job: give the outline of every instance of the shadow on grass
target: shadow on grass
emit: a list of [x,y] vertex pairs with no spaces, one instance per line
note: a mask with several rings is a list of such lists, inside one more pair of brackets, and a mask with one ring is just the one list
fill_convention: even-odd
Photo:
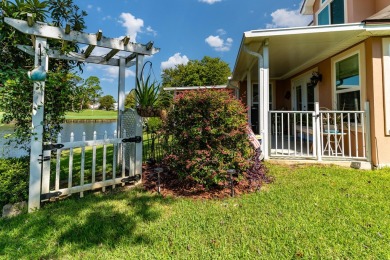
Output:
[[65,254],[69,255],[80,250],[92,250],[97,247],[110,250],[120,245],[142,244],[153,245],[153,240],[149,238],[148,234],[137,228],[138,223],[157,221],[162,213],[158,206],[160,204],[170,204],[172,200],[153,195],[137,190],[113,194],[99,195],[90,195],[82,199],[71,199],[47,206],[43,209],[33,214],[19,216],[12,219],[0,219],[0,256],[15,258],[26,256],[34,258],[55,258]]

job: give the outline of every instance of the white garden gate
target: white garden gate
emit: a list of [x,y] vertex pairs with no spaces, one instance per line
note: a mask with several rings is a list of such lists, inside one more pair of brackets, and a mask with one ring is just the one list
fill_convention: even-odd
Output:
[[[101,29],[96,33],[88,33],[71,30],[69,24],[64,28],[56,27],[40,22],[35,22],[32,14],[27,14],[27,21],[5,17],[4,22],[31,37],[33,46],[18,45],[18,48],[27,53],[35,56],[35,68],[46,73],[48,69],[49,59],[61,59],[112,66],[118,67],[118,112],[117,133],[114,137],[101,141],[81,141],[76,144],[71,142],[65,144],[49,145],[43,143],[44,100],[45,86],[45,81],[41,79],[34,81],[32,109],[32,135],[30,143],[30,171],[28,208],[29,212],[40,208],[42,197],[46,199],[60,193],[65,194],[84,191],[88,186],[95,187],[100,186],[105,187],[107,180],[97,184],[96,179],[94,184],[81,185],[81,181],[74,187],[72,168],[68,178],[68,187],[61,190],[61,184],[60,177],[54,181],[59,188],[53,195],[50,191],[50,174],[41,174],[48,171],[51,149],[63,150],[68,148],[70,155],[78,146],[82,153],[89,147],[100,145],[106,146],[112,144],[118,151],[116,161],[123,157],[121,152],[126,148],[121,143],[124,139],[122,127],[122,120],[124,112],[125,90],[125,69],[135,65],[136,77],[141,78],[141,69],[144,63],[144,56],[150,56],[160,51],[153,46],[152,40],[146,44],[131,42],[130,36],[125,36],[121,38],[112,38],[104,37]],[[47,40],[56,39],[64,43],[69,42],[89,45],[82,53],[73,52],[65,53],[59,50],[50,49]],[[93,55],[93,50],[97,47],[105,48],[108,52],[100,56]],[[116,184],[117,175],[113,176],[112,185]],[[136,150],[137,155],[142,157],[142,151]],[[142,162],[142,158],[136,157],[136,161]],[[108,160],[105,156],[102,160]],[[70,161],[74,160],[71,155]],[[47,195],[41,197],[42,193]],[[86,163],[81,160],[81,164]]]
[[[65,138],[59,134],[56,144],[43,145],[43,156],[40,161],[42,164],[42,175],[41,202],[73,194],[78,192],[82,198],[85,191],[100,189],[104,192],[107,186],[114,188],[118,185],[122,186],[126,183],[136,183],[141,179],[142,171],[142,120],[135,110],[130,109],[123,112],[123,131],[122,138],[118,138],[118,135],[116,131],[110,134],[105,131],[103,139],[97,140],[98,133],[94,132],[93,140],[86,140],[86,136],[84,132],[81,140],[75,140],[72,132],[68,142],[61,142]],[[64,160],[67,165],[60,165]],[[55,172],[51,172],[51,168],[55,168]],[[55,162],[51,159],[55,157]]]

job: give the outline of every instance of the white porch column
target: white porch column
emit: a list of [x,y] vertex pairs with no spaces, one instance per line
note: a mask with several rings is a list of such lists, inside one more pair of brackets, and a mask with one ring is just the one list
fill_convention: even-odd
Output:
[[252,99],[252,95],[251,78],[250,70],[248,70],[247,75],[247,98],[248,116],[248,123],[251,127],[252,124],[251,119],[251,115]]
[[[39,163],[40,155],[42,155],[43,135],[44,106],[44,95],[45,81],[36,81],[33,85],[33,99],[32,122],[32,134],[30,144],[30,170],[29,189],[28,210],[29,212],[40,208],[41,183],[41,164]],[[39,55],[41,52],[41,65],[47,72],[48,66],[48,57],[46,53],[47,43],[46,38],[36,37],[35,44],[35,66],[39,66]]]
[[263,46],[263,79],[262,77],[263,85],[263,106],[262,110],[263,114],[263,121],[262,125],[263,125],[262,135],[263,149],[264,159],[268,159],[269,157],[269,144],[268,146],[269,140],[269,130],[268,126],[269,122],[268,118],[269,116],[269,53],[268,40],[265,40]]
[[261,148],[263,156],[265,154],[264,153],[267,149],[264,142],[266,138],[264,130],[264,114],[263,110],[264,94],[264,79],[263,81],[264,75],[263,65],[264,63],[263,58],[261,55],[258,60],[258,95],[259,93],[258,111],[259,132],[260,136],[261,134],[262,141]]

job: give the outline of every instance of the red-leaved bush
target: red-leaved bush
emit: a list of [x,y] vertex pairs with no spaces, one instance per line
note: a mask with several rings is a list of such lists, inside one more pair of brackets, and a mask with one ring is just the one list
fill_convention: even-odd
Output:
[[226,180],[226,174],[228,169],[235,169],[240,176],[250,165],[253,152],[249,143],[246,130],[247,124],[247,115],[245,106],[238,100],[232,96],[230,92],[225,90],[199,90],[195,91],[185,91],[175,97],[173,108],[169,113],[163,127],[166,135],[169,136],[169,152],[164,161],[169,167],[181,177],[191,179],[206,186],[217,185],[222,181]]

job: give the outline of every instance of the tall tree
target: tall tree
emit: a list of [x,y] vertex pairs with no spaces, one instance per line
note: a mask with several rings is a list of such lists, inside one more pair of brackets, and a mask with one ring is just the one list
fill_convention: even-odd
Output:
[[106,95],[100,98],[99,99],[99,108],[104,109],[108,111],[108,110],[112,110],[114,107],[115,100],[113,96],[111,95]]
[[214,58],[206,56],[201,60],[193,60],[189,61],[186,65],[181,64],[176,66],[176,67],[163,70],[162,79],[162,85],[165,87],[198,86],[202,86],[209,85],[209,86],[226,84],[231,73],[230,69],[228,64],[219,58]]
[[[17,44],[32,45],[31,39],[26,35],[5,24],[4,18],[9,17],[17,19],[26,20],[26,13],[32,13],[34,20],[51,23],[56,26],[64,27],[66,23],[70,24],[72,29],[82,31],[85,27],[84,18],[87,14],[74,4],[72,0],[52,0],[48,1],[30,0],[19,0],[15,1],[3,0],[0,3],[0,52],[1,56],[0,63],[0,96],[3,96],[0,106],[0,110],[5,112],[2,120],[4,123],[15,122],[15,127],[14,136],[20,145],[26,144],[30,137],[30,133],[32,110],[32,94],[33,84],[27,77],[27,71],[34,67],[34,57],[30,56],[19,50],[16,46]],[[59,60],[50,60],[48,77],[46,82],[45,91],[44,141],[54,141],[53,138],[61,129],[61,125],[64,121],[65,112],[71,108],[72,101],[69,97],[74,95],[77,83],[71,80],[70,72],[72,68],[80,67],[81,64],[69,61]],[[73,51],[77,51],[78,47],[76,43],[71,43],[65,44],[61,41],[49,39],[50,48],[57,48],[64,52]]]
[[98,77],[94,76],[91,76],[87,78],[82,86],[82,95],[81,93],[82,100],[80,109],[84,108],[87,106],[85,105],[90,105],[94,106],[102,95],[102,89],[100,85],[100,81]]
[[125,102],[125,107],[128,108],[135,108],[136,106],[135,93],[135,89],[133,89],[126,95]]

